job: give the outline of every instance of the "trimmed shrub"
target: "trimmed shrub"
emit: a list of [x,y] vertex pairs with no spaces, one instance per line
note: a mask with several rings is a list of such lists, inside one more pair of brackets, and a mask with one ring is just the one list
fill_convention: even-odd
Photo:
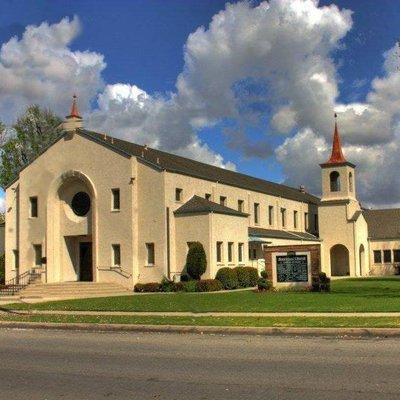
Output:
[[331,281],[329,277],[327,277],[325,273],[321,272],[316,276],[312,276],[312,281],[311,290],[315,292],[330,292],[331,287],[330,284]]
[[267,279],[268,279],[268,274],[266,270],[264,270],[266,269],[262,270],[260,274],[262,278]]
[[258,281],[258,291],[264,292],[270,290],[272,287],[272,282],[269,280],[263,278],[259,278]]
[[248,287],[253,287],[257,286],[258,280],[259,280],[259,276],[257,268],[251,267],[244,267],[248,275]]
[[191,281],[183,282],[183,291],[186,292],[196,292],[197,290],[197,281],[193,280],[189,280]]
[[173,291],[176,292],[180,292],[184,291],[184,283],[182,282],[175,282],[173,285]]
[[236,272],[233,269],[226,267],[219,269],[216,275],[216,279],[220,281],[224,289],[228,290],[235,289],[239,287],[239,284]]
[[141,284],[143,283],[137,283],[134,288],[134,291],[137,292],[141,293],[150,292],[161,292],[162,287],[160,283],[154,282],[150,282],[152,283]]
[[206,270],[207,266],[206,254],[204,250],[203,245],[199,242],[193,242],[190,246],[187,256],[186,263],[186,270],[189,275],[194,279],[199,280]]
[[161,282],[161,291],[164,292],[173,292],[174,290],[174,282],[170,280],[166,277],[164,276]]
[[248,272],[245,267],[242,267],[238,266],[240,267],[235,267],[233,270],[236,274],[238,282],[238,287],[242,288],[246,288],[250,286],[249,283],[249,276]]
[[189,275],[185,273],[183,275],[182,273],[180,277],[181,281],[182,282],[188,282],[190,279]]
[[208,280],[203,280],[197,281],[197,285],[196,287],[198,292],[208,292],[219,291],[223,289],[222,283],[219,280],[215,279],[206,279]]
[[5,256],[4,254],[0,256],[0,284],[4,284],[5,282]]

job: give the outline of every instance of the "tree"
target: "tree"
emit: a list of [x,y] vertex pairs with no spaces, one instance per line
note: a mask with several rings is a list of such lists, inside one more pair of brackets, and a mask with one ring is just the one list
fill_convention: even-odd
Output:
[[49,109],[43,109],[36,105],[31,105],[10,129],[0,122],[0,137],[1,155],[0,178],[0,186],[4,188],[18,175],[19,170],[37,156],[45,148],[49,145],[60,135],[62,130],[60,125],[62,120]]
[[199,280],[201,276],[205,273],[207,266],[206,254],[204,250],[203,245],[199,242],[193,242],[190,246],[187,256],[186,263],[186,270],[189,275],[194,279]]

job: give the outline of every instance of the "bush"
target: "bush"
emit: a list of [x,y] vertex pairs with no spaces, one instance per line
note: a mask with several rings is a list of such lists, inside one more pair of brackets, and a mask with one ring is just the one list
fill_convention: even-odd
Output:
[[185,273],[183,274],[181,274],[180,278],[181,282],[188,282],[190,279],[189,275]]
[[146,284],[139,283],[135,285],[134,290],[136,292],[142,293],[149,292],[160,292],[162,291],[162,287],[160,283],[154,282],[150,283],[146,283]]
[[196,287],[198,292],[208,292],[219,291],[223,289],[222,283],[219,280],[215,279],[206,279],[208,280],[203,280],[197,281],[197,285]]
[[249,287],[249,278],[248,271],[244,268],[246,267],[242,267],[238,266],[240,267],[235,267],[233,270],[236,274],[238,282],[238,287],[243,288]]
[[311,290],[315,292],[330,292],[331,286],[330,288],[330,283],[331,281],[329,277],[327,277],[325,273],[321,272],[316,276],[312,276],[312,283]]
[[259,278],[259,276],[257,268],[251,267],[245,267],[246,272],[247,270],[248,278],[248,287],[253,287],[257,286]]
[[5,256],[4,254],[0,256],[0,284],[4,284],[5,282]]
[[264,278],[260,278],[259,277],[257,287],[258,285],[258,290],[263,292],[266,291],[270,290],[272,287],[272,283],[271,281]]
[[206,254],[204,250],[203,245],[199,242],[193,242],[190,246],[187,256],[186,263],[186,270],[189,275],[194,279],[199,280],[206,270],[207,266]]
[[266,269],[262,270],[260,274],[262,278],[267,279],[268,279],[268,274],[266,270],[264,270]]
[[177,282],[173,284],[173,291],[176,292],[180,292],[184,291],[184,283],[182,282]]
[[228,290],[235,289],[239,287],[239,284],[236,272],[233,269],[226,267],[219,269],[216,275],[216,279],[220,281],[224,289]]
[[197,281],[193,280],[185,282],[183,282],[183,291],[186,292],[196,292],[197,290]]
[[174,290],[174,282],[168,279],[167,277],[163,277],[162,281],[161,282],[161,291],[164,292],[173,292]]

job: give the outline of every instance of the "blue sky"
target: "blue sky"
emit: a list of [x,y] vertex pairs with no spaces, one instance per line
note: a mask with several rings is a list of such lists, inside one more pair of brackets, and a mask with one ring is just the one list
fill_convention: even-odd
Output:
[[[175,83],[184,66],[184,47],[189,35],[202,25],[207,28],[213,16],[225,8],[225,1],[206,0],[76,1],[21,1],[0,0],[0,43],[5,43],[14,36],[21,37],[27,25],[39,25],[46,21],[50,24],[56,24],[64,17],[78,16],[83,30],[71,43],[69,47],[72,51],[85,50],[102,54],[107,65],[101,74],[105,83],[131,83],[152,95],[176,91]],[[374,0],[343,1],[337,0],[335,4],[341,9],[346,8],[352,10],[353,25],[341,42],[341,49],[329,52],[336,65],[339,94],[337,102],[345,104],[349,103],[364,102],[373,79],[384,75],[383,64],[385,51],[393,47],[400,34],[400,2],[389,0],[379,0],[379,7]],[[274,155],[263,159],[249,156],[238,149],[227,145],[228,138],[223,132],[230,120],[221,119],[215,126],[199,129],[198,136],[215,152],[221,155],[225,161],[232,161],[240,171],[275,181],[283,181],[289,172]],[[245,126],[249,141],[260,142],[266,139],[264,130],[269,127],[269,121],[261,120],[257,124]],[[267,139],[273,149],[284,142],[286,136],[274,135]],[[318,6],[331,5],[332,1],[320,1]],[[260,2],[255,1],[251,3],[255,8]]]

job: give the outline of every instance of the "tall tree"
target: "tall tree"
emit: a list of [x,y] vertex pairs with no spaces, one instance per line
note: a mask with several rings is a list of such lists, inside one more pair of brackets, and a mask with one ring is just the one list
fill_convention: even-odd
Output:
[[45,148],[57,138],[61,133],[61,129],[60,125],[62,120],[49,109],[43,109],[36,105],[31,105],[10,129],[0,122],[0,138],[1,154],[0,177],[0,186],[4,188],[17,176],[19,170],[33,159]]

